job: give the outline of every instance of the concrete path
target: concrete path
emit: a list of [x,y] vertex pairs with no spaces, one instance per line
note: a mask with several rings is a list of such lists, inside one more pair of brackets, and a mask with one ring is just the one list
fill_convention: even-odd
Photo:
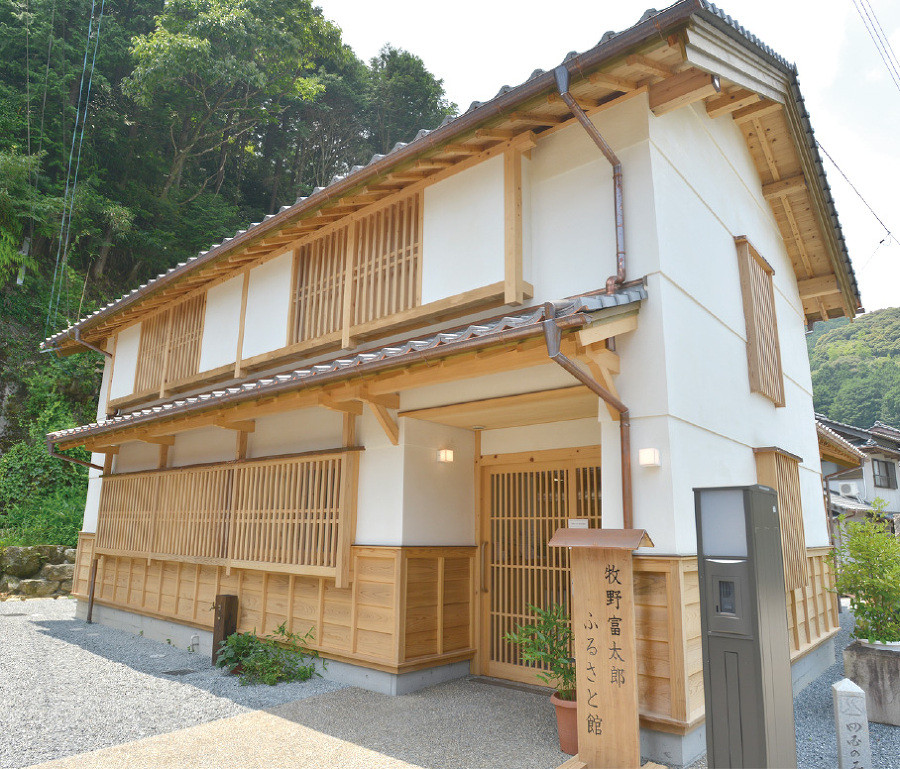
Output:
[[332,766],[347,769],[555,769],[568,758],[555,747],[555,723],[546,695],[497,687],[470,679],[446,683],[412,695],[391,697],[353,688],[342,690],[105,749],[36,765],[33,769],[118,769],[130,767],[213,769],[228,767],[235,769],[325,769]]

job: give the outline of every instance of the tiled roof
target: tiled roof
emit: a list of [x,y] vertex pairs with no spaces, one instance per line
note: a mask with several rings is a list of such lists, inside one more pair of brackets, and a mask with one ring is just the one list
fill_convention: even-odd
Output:
[[844,451],[856,457],[862,461],[864,455],[862,451],[821,421],[817,414],[816,423],[816,428],[820,437],[829,442],[837,446]]
[[[222,253],[272,229],[282,226],[286,220],[321,204],[371,175],[412,156],[439,141],[447,140],[460,130],[466,129],[481,112],[486,120],[497,107],[508,108],[520,97],[527,97],[531,93],[526,87],[544,79],[549,90],[555,82],[552,70],[535,69],[525,82],[515,87],[504,85],[490,100],[483,102],[475,101],[459,116],[446,118],[435,130],[421,129],[410,143],[397,142],[387,155],[374,154],[367,164],[352,167],[347,174],[334,176],[326,187],[316,187],[308,197],[301,197],[291,206],[285,206],[276,214],[271,215],[159,275],[45,340],[40,347],[50,348],[70,337],[76,329],[83,330],[102,320],[135,301],[148,291],[159,287],[163,280],[176,278],[217,257]],[[697,14],[745,46],[749,46],[792,78],[792,88],[835,232],[841,248],[843,260],[856,297],[859,292],[818,148],[796,78],[796,67],[785,59],[714,4],[703,0],[682,0],[663,10],[648,9],[635,25],[621,32],[607,31],[595,47],[580,54],[574,51],[567,54],[562,63],[574,71],[581,69],[589,60],[595,64],[608,52],[612,56],[614,45],[625,40],[626,33],[659,34],[657,25],[663,17],[670,24]],[[629,46],[640,41],[636,40],[627,40]]]
[[[54,442],[103,433],[115,429],[221,405],[250,400],[290,390],[295,390],[369,372],[373,369],[415,362],[428,352],[439,349],[441,353],[451,354],[456,346],[469,340],[480,339],[488,346],[506,331],[531,327],[538,334],[541,322],[548,317],[546,304],[517,314],[441,332],[422,338],[353,355],[285,373],[260,378],[231,387],[213,390],[82,426],[50,433],[47,439]],[[562,318],[640,302],[647,297],[647,291],[641,286],[621,290],[613,295],[597,294],[551,303],[554,308],[553,317]]]

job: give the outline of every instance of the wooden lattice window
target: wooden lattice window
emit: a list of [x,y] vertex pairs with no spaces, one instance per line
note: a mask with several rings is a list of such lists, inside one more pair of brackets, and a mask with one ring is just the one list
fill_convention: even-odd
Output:
[[776,318],[774,293],[772,276],[774,271],[745,238],[736,238],[747,338],[747,351],[751,391],[761,394],[770,399],[778,408],[785,405],[783,376]]
[[353,267],[351,323],[359,325],[416,307],[420,302],[421,269],[422,199],[419,193],[377,211],[357,223],[356,243]]
[[789,591],[806,585],[808,580],[807,558],[799,475],[799,457],[774,447],[755,449],[758,483],[775,489],[778,495],[778,510],[780,523],[786,588]]
[[164,391],[167,385],[177,383],[198,373],[206,300],[206,294],[199,294],[142,322],[134,391],[140,393],[150,390]]
[[351,227],[344,227],[306,243],[296,251],[295,288],[294,342],[320,338],[341,330],[343,319],[344,287],[346,256]]
[[102,483],[95,552],[132,557],[141,557],[320,576],[335,576],[348,566],[349,549],[353,537],[352,526],[356,459],[354,452],[337,452],[312,455],[273,458],[207,466],[105,476]]

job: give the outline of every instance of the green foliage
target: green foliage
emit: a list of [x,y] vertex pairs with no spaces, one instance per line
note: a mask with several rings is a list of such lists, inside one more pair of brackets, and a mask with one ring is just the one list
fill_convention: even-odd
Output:
[[254,632],[232,634],[221,643],[216,665],[227,668],[228,672],[239,673],[241,685],[263,683],[273,686],[281,681],[305,681],[320,675],[316,668],[317,652],[307,647],[313,636],[312,628],[303,636],[288,631],[284,622],[276,630],[273,638],[260,637]]
[[558,696],[565,700],[575,700],[575,662],[571,655],[572,635],[570,620],[565,606],[556,604],[547,610],[529,604],[528,608],[536,617],[536,622],[529,625],[517,625],[515,632],[505,634],[505,640],[520,647],[522,660],[528,664],[540,666],[544,669],[536,673],[538,677],[557,689]]
[[0,517],[0,547],[13,546],[29,546],[50,544],[76,547],[84,514],[85,496],[85,489],[83,485],[72,489],[59,488],[28,506],[13,505],[6,514]]
[[[881,642],[900,641],[900,540],[891,533],[886,523],[881,520],[847,521],[843,515],[840,519],[840,534],[836,550],[832,553],[836,574],[836,592],[850,596],[850,608],[856,620],[855,637]],[[886,506],[885,500],[878,498],[873,504],[877,516]]]
[[807,340],[812,374],[815,409],[833,419],[866,428],[870,427],[877,419],[892,425],[900,423],[900,308],[890,308],[863,315],[850,324],[845,318],[817,324]]

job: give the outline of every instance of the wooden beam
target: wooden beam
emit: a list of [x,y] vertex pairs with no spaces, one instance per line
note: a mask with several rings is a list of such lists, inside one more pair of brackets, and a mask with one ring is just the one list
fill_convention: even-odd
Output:
[[144,436],[137,439],[143,442],[164,446],[173,446],[175,442],[175,435],[169,435],[167,436]]
[[226,429],[238,431],[240,432],[251,433],[255,431],[255,421],[251,420],[229,421],[222,420],[215,422],[216,426]]
[[689,69],[650,86],[649,97],[651,111],[657,116],[662,115],[714,95],[719,92],[718,79],[711,75],[696,69]]
[[[249,286],[249,276],[250,270],[246,269],[243,274],[243,279],[241,301],[239,316],[239,321],[238,336],[236,344],[235,358],[234,377],[239,378],[243,377],[243,372],[242,368],[244,329],[246,321],[246,315]],[[288,289],[293,292],[293,285]]]
[[804,175],[802,173],[763,185],[763,194],[766,199],[770,200],[807,189],[806,181]]
[[90,449],[91,453],[102,453],[108,456],[118,454],[120,450],[120,445],[101,445],[99,446],[92,446]]
[[780,103],[767,100],[758,103],[739,109],[732,113],[732,118],[736,123],[740,124],[752,121],[775,113],[781,111],[783,107]]
[[669,67],[647,56],[641,55],[630,55],[626,57],[626,64],[630,66],[635,66],[653,75],[668,78],[674,74],[673,70]]
[[515,147],[504,152],[504,303],[508,305],[521,305],[524,301],[522,194],[522,155]]
[[375,417],[391,442],[395,446],[399,444],[399,424],[391,415],[387,409],[379,404],[370,402],[369,405]]
[[637,83],[628,79],[615,76],[601,72],[597,72],[589,75],[588,80],[591,84],[603,86],[615,91],[628,92],[634,90],[638,87]]
[[810,299],[840,292],[840,288],[837,283],[836,277],[832,274],[824,276],[814,277],[809,279],[798,281],[798,287],[800,295],[803,299]]
[[509,115],[510,120],[538,125],[551,126],[561,124],[567,120],[569,116],[541,115],[533,113],[518,112],[514,112]]
[[318,401],[319,405],[328,409],[354,415],[361,415],[363,411],[363,404],[356,400],[338,400],[326,394],[321,394]]
[[714,119],[723,115],[730,114],[738,110],[756,103],[760,101],[762,97],[758,94],[752,91],[745,89],[737,89],[709,99],[706,103],[707,113],[709,117]]
[[603,319],[579,331],[578,336],[580,344],[587,348],[599,342],[635,330],[638,324],[638,315],[637,310],[613,316],[607,319]]

